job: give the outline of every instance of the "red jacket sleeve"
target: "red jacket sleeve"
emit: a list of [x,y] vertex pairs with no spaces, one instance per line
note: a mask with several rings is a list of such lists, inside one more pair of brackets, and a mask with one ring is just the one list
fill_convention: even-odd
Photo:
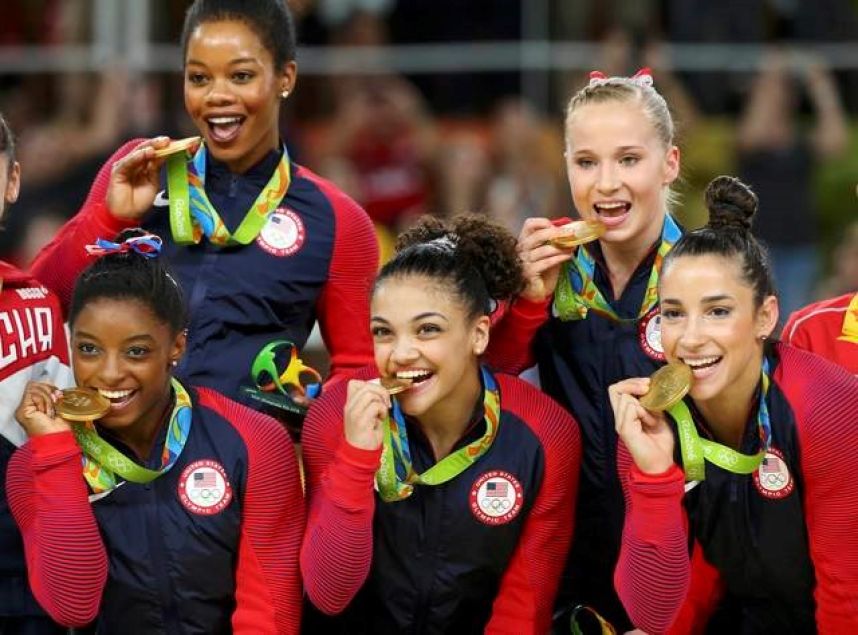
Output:
[[573,532],[573,522],[581,455],[581,446],[578,428],[573,418],[557,404],[531,386],[517,380],[501,382],[505,408],[529,423],[543,445],[545,465],[539,492],[526,520],[517,546],[501,581],[500,588],[493,605],[491,618],[486,628],[486,633],[537,634],[550,632],[554,600]]
[[343,409],[346,393],[346,382],[340,382],[313,404],[305,421],[302,436],[306,472],[309,515],[301,557],[301,567],[308,596],[315,606],[327,614],[337,614],[347,607],[368,576],[373,553],[374,477],[380,461],[381,449],[370,451],[355,448],[346,441],[343,430]]
[[665,473],[657,475],[645,475],[633,463],[621,441],[618,447],[618,466],[629,465],[628,469],[621,469],[620,478],[626,498],[626,513],[620,554],[615,573],[615,588],[633,624],[638,628],[653,635],[666,632],[676,618],[689,591],[691,579],[691,565],[688,554],[685,513],[682,506],[684,491],[684,473],[675,464]]
[[373,224],[363,209],[329,182],[302,168],[301,175],[311,180],[325,193],[332,205],[335,216],[335,235],[333,252],[327,280],[317,302],[317,312],[321,334],[331,358],[330,378],[335,382],[357,369],[374,362],[374,356],[369,324],[369,303],[371,288],[377,272],[379,260],[379,250]]
[[802,477],[804,481],[803,497],[810,552],[816,579],[815,596],[817,629],[822,633],[858,633],[858,482],[847,476],[858,472],[858,379],[843,369],[821,358],[781,345],[781,362],[773,378],[785,394],[793,410],[798,428]]
[[535,359],[532,350],[532,343],[538,329],[548,320],[550,299],[535,303],[519,296],[510,306],[507,312],[491,329],[490,342],[485,357],[486,363],[498,371],[515,375],[535,364]]
[[704,635],[709,620],[717,607],[723,594],[723,584],[717,569],[706,561],[700,545],[695,540],[691,561],[691,579],[689,591],[677,617],[668,632],[671,635]]
[[218,412],[234,425],[246,444],[248,459],[246,487],[242,502],[242,521],[236,573],[236,608],[232,618],[233,632],[237,634],[294,634],[299,632],[302,596],[298,558],[304,529],[304,505],[296,456],[288,435],[279,423],[266,416],[230,401],[210,390],[199,389],[200,403]]
[[81,454],[70,431],[34,437],[12,456],[7,473],[7,495],[11,510],[23,536],[30,586],[39,603],[56,622],[71,627],[81,627],[93,621],[97,615],[108,572],[108,560],[95,518],[89,503],[87,489],[82,475]]
[[32,264],[30,270],[35,277],[59,296],[64,312],[67,311],[77,276],[92,260],[84,249],[85,245],[94,243],[97,238],[105,238],[111,240],[125,228],[136,226],[139,222],[118,219],[111,215],[105,203],[106,195],[110,180],[112,166],[118,160],[128,154],[143,139],[136,139],[126,143],[109,158],[99,171],[81,210],[61,228],[52,240],[39,253]]

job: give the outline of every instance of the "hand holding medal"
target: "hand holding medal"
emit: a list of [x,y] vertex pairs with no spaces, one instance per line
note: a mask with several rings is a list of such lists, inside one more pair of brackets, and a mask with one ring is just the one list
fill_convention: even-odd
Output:
[[661,409],[675,400],[680,400],[685,393],[682,389],[682,370],[672,368],[664,372],[662,368],[649,378],[630,378],[611,385],[608,390],[615,421],[615,429],[640,470],[648,474],[660,474],[668,470],[674,463],[673,455],[675,444],[674,434],[668,423],[668,419]]

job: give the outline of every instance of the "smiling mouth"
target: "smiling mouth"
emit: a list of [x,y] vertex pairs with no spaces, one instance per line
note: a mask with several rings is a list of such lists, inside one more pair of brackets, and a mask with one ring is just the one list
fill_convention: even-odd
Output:
[[702,357],[697,359],[693,359],[680,358],[682,362],[689,366],[695,376],[705,371],[705,370],[713,367],[720,363],[724,356],[710,356],[708,357]]
[[395,374],[396,378],[410,381],[412,385],[416,385],[429,379],[435,374],[427,370],[410,370],[408,371],[400,371]]
[[97,389],[100,395],[101,395],[109,400],[111,405],[111,410],[122,408],[134,398],[138,391],[134,389],[122,390],[115,390]]
[[226,143],[234,140],[238,135],[245,118],[241,116],[225,116],[221,117],[216,117],[206,118],[205,121],[208,127],[210,138],[219,143]]

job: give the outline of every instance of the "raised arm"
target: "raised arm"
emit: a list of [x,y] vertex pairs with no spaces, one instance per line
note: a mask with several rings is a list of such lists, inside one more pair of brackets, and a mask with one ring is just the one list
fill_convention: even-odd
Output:
[[330,379],[337,382],[354,370],[373,363],[374,358],[369,326],[369,293],[379,265],[379,251],[374,228],[369,218],[362,208],[328,182],[316,177],[312,177],[330,200],[335,212],[335,232],[334,247],[327,280],[317,303],[317,310],[321,334],[331,357],[331,370]]
[[[381,457],[381,437],[380,420],[386,414],[390,399],[384,390],[367,382],[352,380],[347,383],[338,383],[311,406],[303,431],[303,453],[305,461],[309,507],[308,522],[301,554],[301,567],[307,594],[314,605],[326,614],[333,615],[344,610],[364,583],[369,572],[373,553],[374,478]],[[345,435],[346,419],[351,430],[350,436]]]
[[160,168],[165,159],[154,157],[154,148],[164,147],[170,142],[166,136],[147,140],[136,139],[128,142],[115,152],[101,168],[80,211],[60,229],[52,241],[43,248],[30,267],[33,275],[59,296],[64,310],[67,310],[76,277],[89,262],[84,246],[94,242],[98,237],[111,239],[125,228],[137,226],[150,208],[158,189]]
[[619,596],[634,625],[647,633],[664,633],[675,620],[688,593],[691,575],[685,517],[682,502],[684,491],[684,473],[673,461],[674,436],[663,414],[650,413],[641,406],[637,398],[649,390],[649,378],[631,378],[612,385],[609,392],[617,432],[620,438],[617,466],[626,501],[626,512],[620,554],[615,573],[615,585]]
[[519,236],[517,248],[523,265],[526,287],[511,304],[507,311],[492,328],[490,343],[485,356],[486,362],[493,368],[501,372],[517,374],[534,364],[531,345],[539,327],[547,321],[549,316],[549,307],[561,270],[562,263],[570,260],[572,253],[570,249],[559,249],[547,243],[549,239],[557,234],[557,226],[570,221],[567,217],[553,221],[546,218],[530,218],[525,221]]
[[486,629],[487,633],[539,634],[550,631],[554,600],[573,532],[573,522],[581,455],[581,445],[577,424],[568,413],[546,397],[541,395],[527,401],[527,413],[522,413],[522,418],[533,421],[544,450],[544,472],[538,495],[529,513],[516,549],[501,581],[500,589],[493,605],[491,618]]

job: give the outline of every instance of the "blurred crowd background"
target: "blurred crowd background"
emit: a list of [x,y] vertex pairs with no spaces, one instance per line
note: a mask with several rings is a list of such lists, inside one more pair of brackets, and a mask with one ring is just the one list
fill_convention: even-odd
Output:
[[[679,218],[689,227],[704,223],[702,189],[715,174],[736,174],[752,184],[762,201],[756,229],[773,251],[784,314],[812,300],[858,289],[858,0],[289,0],[297,19],[299,81],[283,112],[282,128],[294,159],[338,183],[364,206],[377,224],[383,255],[389,253],[395,234],[421,214],[478,211],[498,219],[517,233],[526,216],[573,216],[563,162],[562,115],[564,104],[592,69],[623,76],[648,65],[677,118],[683,161]],[[23,185],[20,201],[8,212],[0,242],[0,257],[26,266],[38,250],[79,207],[100,164],[128,138],[166,134],[177,137],[195,134],[182,108],[181,54],[177,44],[187,0],[3,0],[0,23],[0,105],[18,136]]]

